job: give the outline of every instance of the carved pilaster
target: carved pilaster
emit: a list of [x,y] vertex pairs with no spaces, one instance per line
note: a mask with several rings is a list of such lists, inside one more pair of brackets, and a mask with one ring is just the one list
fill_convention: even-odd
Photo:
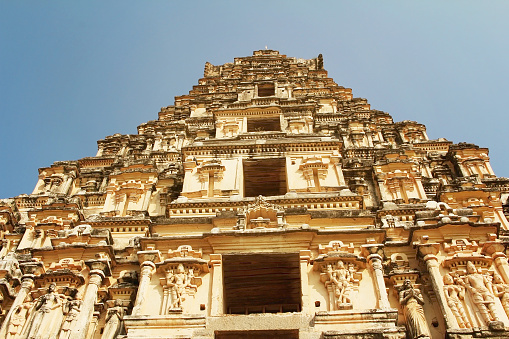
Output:
[[492,257],[495,266],[505,282],[505,283],[509,283],[509,266],[508,259],[504,252],[505,252],[505,244],[497,238],[496,234],[488,234],[488,241],[485,242],[481,251],[482,254],[487,255]]
[[457,328],[459,327],[456,319],[449,307],[447,305],[447,300],[444,291],[443,279],[440,273],[438,258],[435,256],[438,254],[440,247],[440,243],[430,243],[427,236],[423,236],[421,242],[415,245],[419,255],[426,264],[427,269],[431,279],[433,289],[438,299],[441,310],[445,320],[446,328]]
[[210,263],[212,267],[212,291],[210,311],[210,316],[217,316],[222,315],[224,311],[223,300],[223,290],[222,285],[223,281],[222,258],[222,254],[210,254]]
[[26,298],[28,294],[32,289],[34,285],[34,281],[35,277],[33,274],[25,274],[22,278],[21,287],[4,320],[0,329],[0,337],[7,337],[7,329],[10,323],[11,318],[13,313],[22,305]]
[[105,276],[105,272],[109,274],[109,266],[107,260],[98,260],[96,261],[90,261],[86,263],[90,268],[88,284],[83,300],[80,313],[79,313],[75,328],[71,332],[70,338],[77,339],[85,339],[87,334],[89,325],[92,319],[95,303],[96,303],[98,290],[102,283]]
[[310,261],[311,257],[311,251],[307,250],[300,250],[300,274],[301,278],[302,300],[302,313],[309,313],[309,304],[310,300],[309,293],[308,270],[308,265]]
[[138,258],[141,263],[141,267],[139,280],[139,284],[137,294],[132,313],[132,315],[138,315],[142,314],[142,309],[146,296],[146,295],[151,278],[155,270],[156,266],[153,261],[158,262],[160,258],[160,252],[155,250],[149,251],[142,251],[138,252]]
[[383,272],[383,265],[382,265],[384,253],[382,244],[370,244],[362,246],[362,252],[367,258],[369,265],[374,276],[374,282],[378,300],[377,302],[378,308],[383,309],[390,308],[387,291],[386,289]]

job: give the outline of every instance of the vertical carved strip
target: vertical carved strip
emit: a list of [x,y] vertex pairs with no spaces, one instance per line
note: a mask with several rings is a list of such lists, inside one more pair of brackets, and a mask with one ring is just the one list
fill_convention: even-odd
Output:
[[70,337],[74,339],[85,339],[88,331],[89,326],[94,310],[95,303],[97,299],[97,294],[99,287],[102,283],[103,279],[105,276],[102,270],[91,270],[90,273],[90,277],[89,281],[83,300],[82,310],[76,323],[76,327],[71,333]]
[[34,284],[34,275],[25,275],[22,279],[21,287],[4,320],[0,329],[0,337],[4,338],[6,335],[7,329],[9,325],[11,316],[18,306],[22,304],[31,290]]
[[155,269],[155,264],[150,261],[145,261],[140,265],[142,266],[141,271],[141,276],[139,285],[137,295],[133,309],[132,315],[140,315],[143,304],[144,303],[148,287],[150,280]]
[[304,313],[310,313],[309,306],[310,301],[309,294],[308,270],[308,264],[311,258],[311,251],[307,250],[300,250],[300,270],[301,282],[302,298],[302,302],[301,311]]
[[390,305],[383,275],[382,258],[379,254],[370,254],[367,259],[372,269],[375,277],[374,281],[375,283],[375,289],[377,293],[378,301],[378,308],[382,309],[386,309],[390,308]]
[[210,254],[210,263],[212,266],[212,284],[211,299],[210,316],[218,316],[224,314],[223,297],[223,292],[222,285],[223,281],[222,258],[221,254]]

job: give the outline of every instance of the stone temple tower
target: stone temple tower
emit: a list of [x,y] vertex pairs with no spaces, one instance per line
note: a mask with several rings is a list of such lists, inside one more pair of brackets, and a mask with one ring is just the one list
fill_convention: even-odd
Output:
[[488,149],[465,143],[456,144],[445,139],[429,140],[424,125],[413,121],[394,122],[389,114],[371,108],[366,99],[354,98],[351,89],[337,85],[327,74],[322,56],[309,60],[292,58],[273,50],[261,50],[219,66],[205,63],[204,75],[188,94],[176,97],[174,105],[162,108],[157,119],[141,124],[136,135],[115,134],[98,141],[98,155],[71,161],[60,161],[39,170],[39,179],[32,194],[0,200],[0,338],[62,339],[161,338],[299,338],[303,339],[362,338],[503,338],[509,336],[509,224],[505,216],[509,179],[496,177],[489,163]]

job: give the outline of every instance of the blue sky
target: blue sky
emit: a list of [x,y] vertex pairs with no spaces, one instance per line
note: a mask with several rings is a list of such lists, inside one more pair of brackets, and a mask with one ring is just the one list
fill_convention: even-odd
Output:
[[222,64],[267,46],[289,56],[312,59],[322,52],[325,67],[337,83],[353,89],[354,96],[367,98],[372,107],[392,114],[395,121],[412,120],[425,124],[430,138],[442,137],[455,142],[467,141],[489,148],[492,165],[497,176],[509,177],[509,160],[506,155],[508,116],[505,100],[509,86],[509,36],[509,1],[264,1],[0,1],[0,160],[0,199],[31,192],[37,180],[38,168],[50,166],[54,161],[73,160],[96,154],[97,140],[116,133],[133,134],[140,123],[156,119],[160,107],[173,104],[174,97],[187,93],[202,75],[205,62]]

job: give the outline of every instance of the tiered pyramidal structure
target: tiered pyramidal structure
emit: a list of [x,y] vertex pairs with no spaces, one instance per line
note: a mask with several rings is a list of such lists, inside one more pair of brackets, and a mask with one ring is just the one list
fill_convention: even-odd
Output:
[[140,125],[136,135],[115,134],[99,141],[97,155],[73,161],[61,161],[40,170],[34,193],[0,201],[1,250],[0,273],[1,338],[59,339],[162,338],[310,338],[500,338],[509,336],[509,268],[507,253],[509,224],[503,210],[509,191],[509,179],[496,177],[489,163],[488,150],[472,144],[428,139],[424,125],[411,121],[394,122],[390,114],[372,109],[366,99],[354,98],[351,89],[337,85],[324,69],[322,56],[309,60],[291,58],[272,50],[261,50],[218,67],[206,62],[204,75],[188,94],[176,97],[174,105],[162,108],[157,119]]

